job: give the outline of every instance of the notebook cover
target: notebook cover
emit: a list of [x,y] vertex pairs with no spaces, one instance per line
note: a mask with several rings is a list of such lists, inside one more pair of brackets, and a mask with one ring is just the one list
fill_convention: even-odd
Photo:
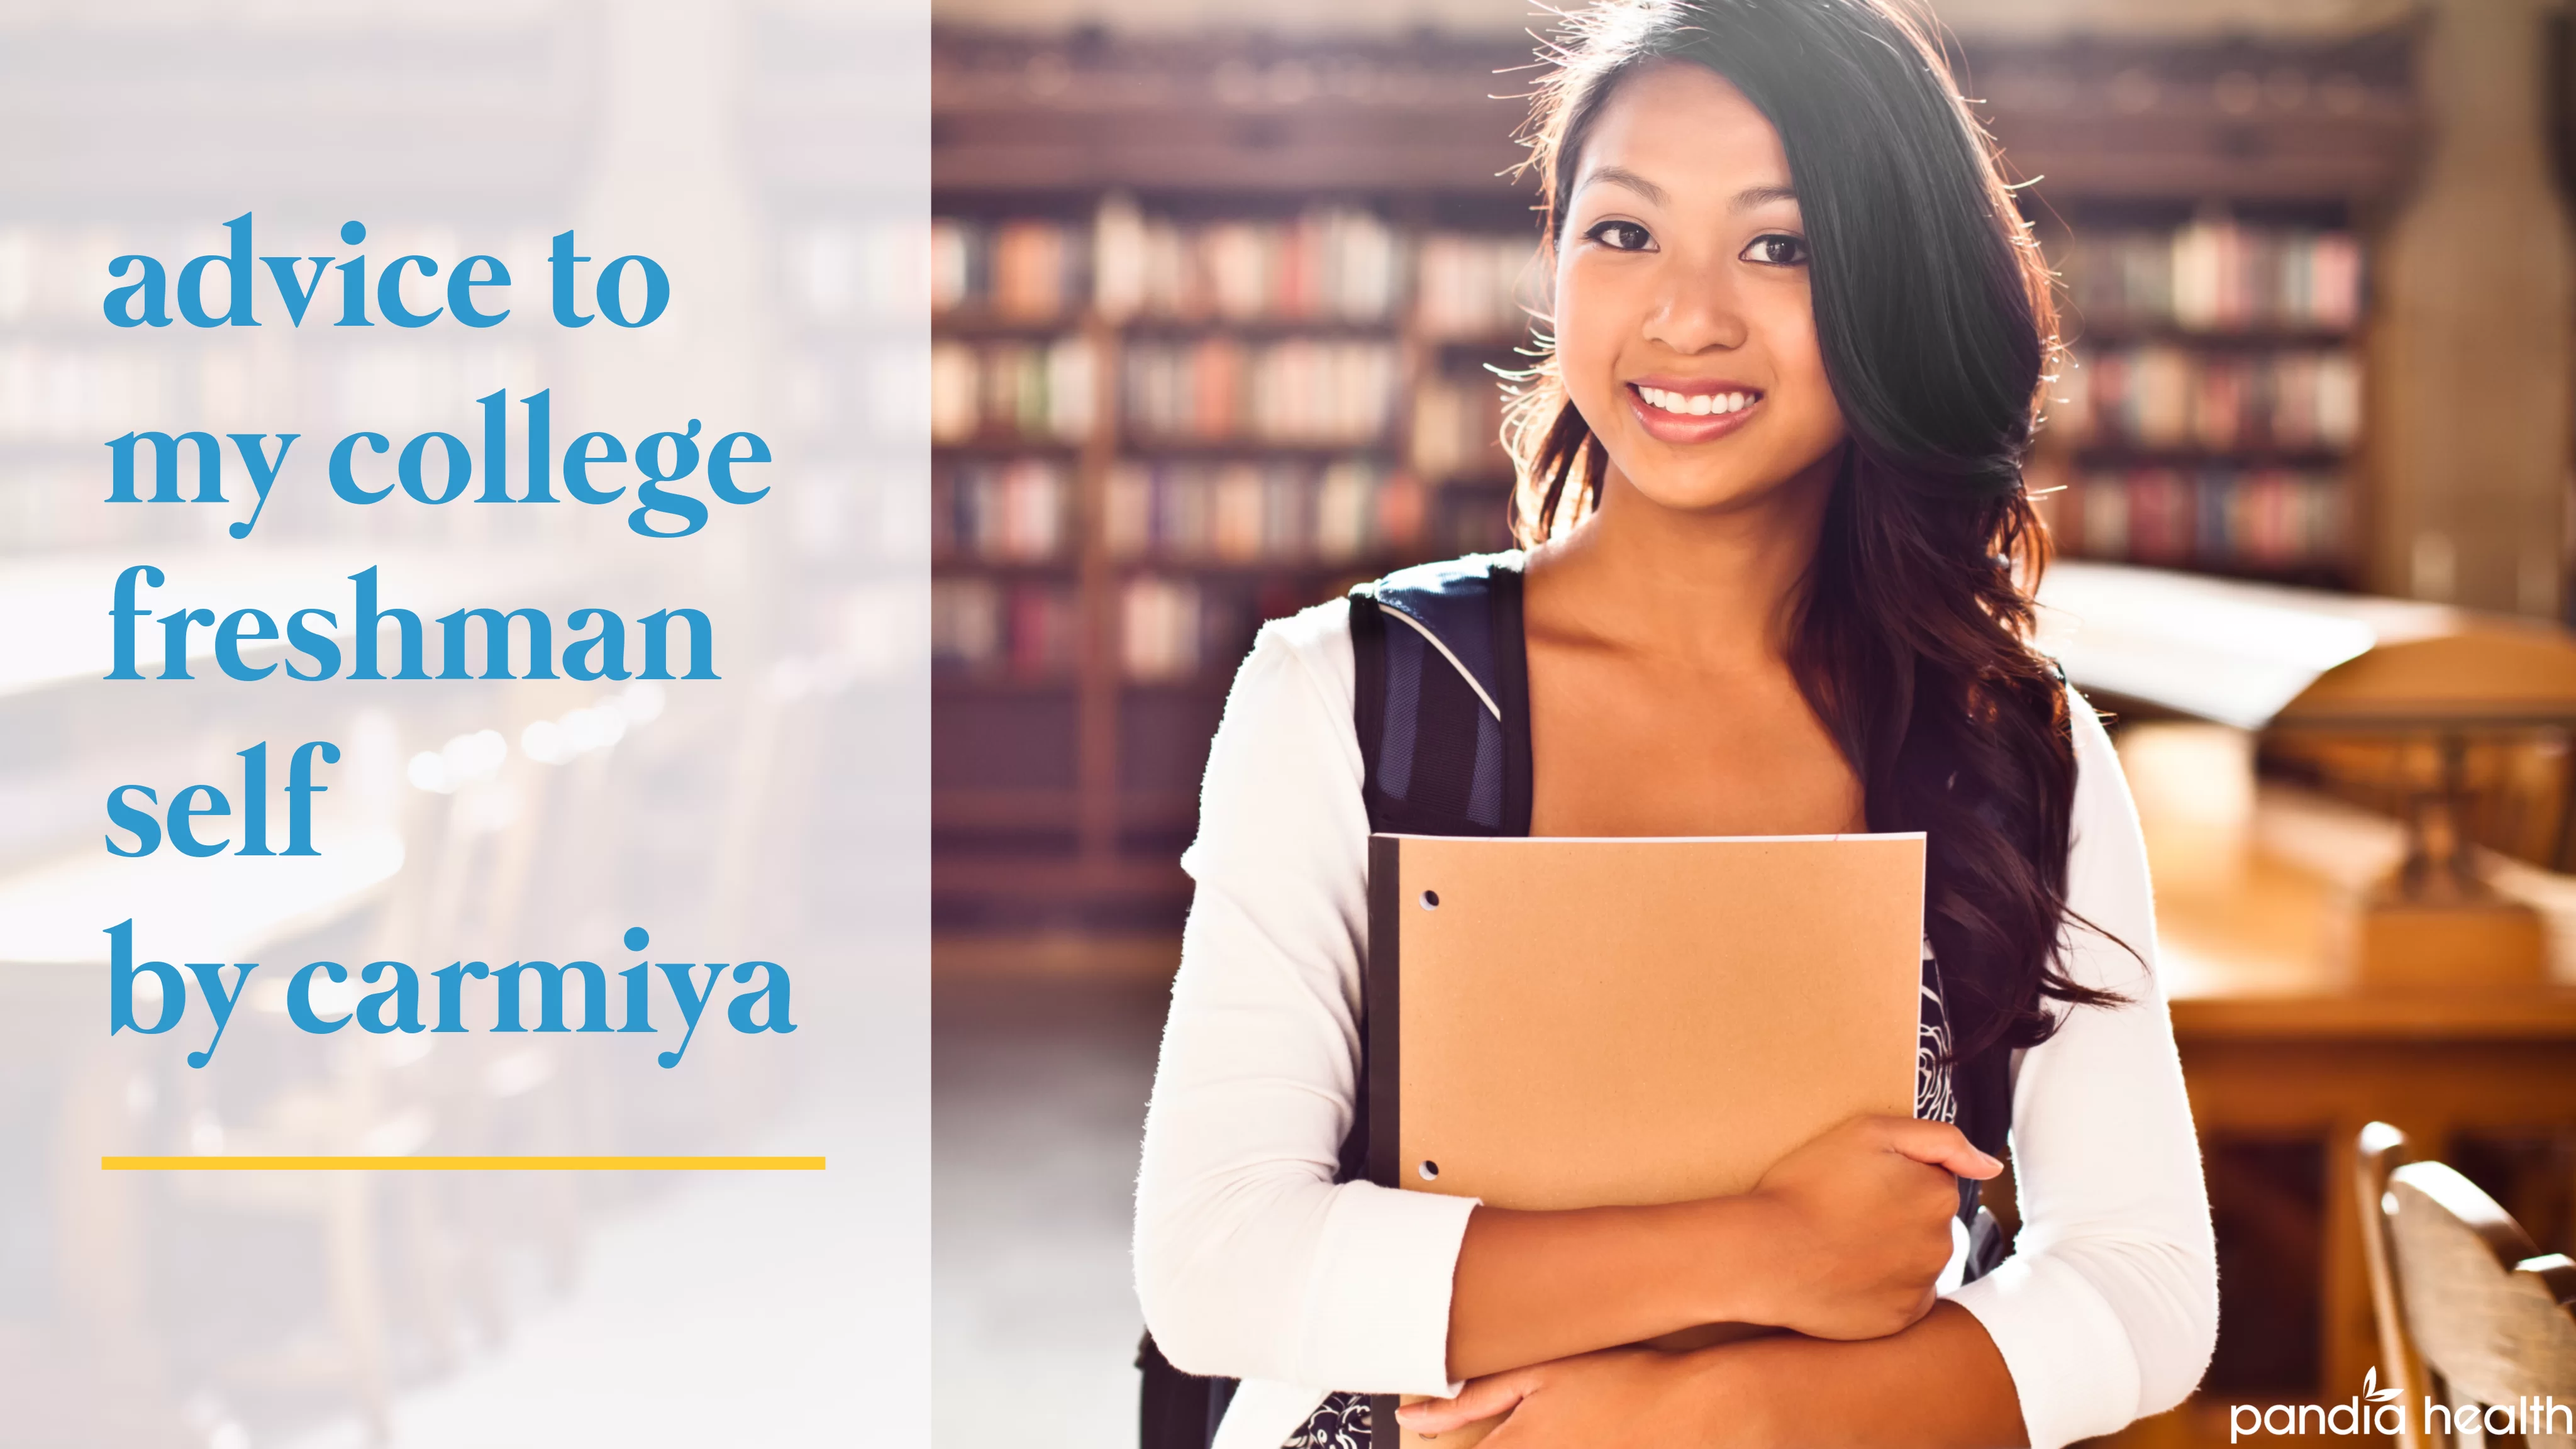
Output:
[[[1376,836],[1371,841],[1371,950],[1364,982],[1369,1050],[1370,1178],[1384,1186],[1477,1197],[1497,1207],[1545,1209],[1677,1201],[1746,1191],[1784,1154],[1851,1115],[1913,1113],[1920,1014],[1924,836],[1917,834],[1641,840]],[[1379,1432],[1391,1431],[1393,1398],[1378,1399]],[[1440,1449],[1474,1443],[1473,1432],[1441,1436]],[[1431,1444],[1409,1433],[1389,1433],[1388,1443]]]

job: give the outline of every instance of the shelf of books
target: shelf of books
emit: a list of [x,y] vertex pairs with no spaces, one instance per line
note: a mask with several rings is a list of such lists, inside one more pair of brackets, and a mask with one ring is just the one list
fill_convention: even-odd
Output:
[[[1228,678],[1258,625],[1402,563],[1505,543],[1499,379],[1528,337],[1534,240],[1529,196],[1507,181],[1526,41],[945,32],[933,44],[936,888],[944,921],[1175,919],[1187,885],[1172,862],[1192,831],[1198,777]],[[2001,142],[2062,280],[2072,354],[2032,467],[2063,553],[2331,585],[2356,585],[2363,507],[2353,462],[2366,450],[2367,235],[2405,180],[2417,131],[2410,39],[2403,31],[2310,41],[2065,38],[1966,45],[1963,82]]]
[[2081,37],[1968,46],[1966,78],[2012,169],[2032,182],[2021,194],[2059,276],[2062,326],[2072,352],[2058,380],[2030,472],[2061,554],[2340,588],[2359,587],[2367,509],[2360,462],[2368,446],[2363,359],[2370,295],[2367,239],[2409,179],[2421,134],[2412,31],[2403,27],[2336,36],[2162,40]]
[[1114,189],[1039,213],[1014,196],[947,198],[933,225],[933,631],[940,717],[937,816],[943,911],[953,920],[1029,912],[1169,911],[1180,881],[1166,866],[1193,827],[1196,780],[1232,669],[1259,625],[1408,561],[1506,543],[1497,377],[1526,336],[1532,242],[1525,213],[1500,212],[1503,229],[1469,230],[1362,200],[1285,207],[1244,197],[1143,197]]
[[2219,213],[2160,228],[2113,225],[2080,231],[2054,257],[2067,286],[2072,350],[2052,403],[2034,483],[2054,489],[2051,524],[2060,548],[2072,555],[2341,587],[2354,584],[2358,488],[2349,464],[2362,436],[2363,388],[2357,347],[2362,315],[2362,246],[2354,232],[2332,224],[2258,224]]

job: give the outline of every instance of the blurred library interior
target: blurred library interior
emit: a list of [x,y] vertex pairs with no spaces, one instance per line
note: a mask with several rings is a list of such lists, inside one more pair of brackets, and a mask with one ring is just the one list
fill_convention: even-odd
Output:
[[[916,1257],[928,1211],[851,1173],[104,1171],[106,1155],[479,1156],[785,1151],[914,1165],[927,1155],[921,1103],[926,809],[924,679],[927,435],[912,395],[859,379],[917,372],[923,181],[892,192],[851,138],[920,149],[927,73],[896,27],[846,6],[366,3],[312,8],[108,4],[0,6],[0,464],[0,1254],[0,1444],[50,1449],[816,1442],[820,1397],[732,1391],[782,1374],[874,1391],[922,1381],[927,1359],[818,1286],[866,1280],[896,1305],[927,1297],[883,1262]],[[190,684],[113,685],[103,589],[138,560],[167,572],[163,602],[347,609],[350,568],[380,570],[386,601],[428,617],[469,603],[547,611],[669,597],[722,622],[716,682],[512,677],[506,658],[431,685],[223,678],[200,630]],[[795,963],[798,1034],[751,1053],[700,1032],[680,1073],[589,1035],[312,1034],[290,1025],[292,962],[377,960],[608,961],[640,924],[660,954],[721,942]],[[350,433],[475,436],[473,398],[551,393],[558,439],[597,427],[631,440],[694,415],[770,439],[782,474],[770,505],[724,516],[686,547],[638,541],[610,511],[335,505],[315,451]],[[261,330],[110,329],[99,314],[109,258],[221,253],[225,221],[250,211],[265,249],[500,257],[522,283],[516,327],[291,328],[263,292]],[[332,740],[309,861],[114,859],[101,850],[99,801],[120,782],[244,781],[243,747],[266,740],[279,764],[304,740]],[[102,507],[100,441],[134,428],[302,430],[300,475],[265,503],[252,543],[225,532],[250,509]],[[210,1070],[185,1065],[198,1020],[160,1037],[106,1031],[107,925],[134,916],[138,955],[236,962],[238,1000]],[[669,267],[671,315],[641,334],[535,326],[526,288],[568,227]],[[764,1251],[717,1260],[756,1221]]]
[[[2150,838],[2166,973],[2218,1223],[2224,1301],[2216,1362],[2194,1402],[2119,1436],[2132,1445],[2221,1442],[2226,1403],[2340,1402],[2385,1355],[2355,1187],[2360,1129],[2383,1119],[2490,1193],[2544,1251],[2576,1251],[2576,843],[2571,837],[2570,459],[2576,400],[2576,46],[2565,7],[2542,0],[1950,0],[1933,6],[2057,273],[2071,355],[2030,468],[2061,559],[2045,589],[2047,643],[2112,720]],[[1258,625],[1407,562],[1508,545],[1498,406],[1542,298],[1529,191],[1510,177],[1538,14],[1499,0],[1221,7],[1182,0],[941,0],[934,38],[934,790],[941,1443],[1131,1443],[1133,1303],[1122,1275],[1137,1126],[1189,886],[1177,863],[1230,673]],[[1049,1384],[1046,1407],[1020,1407],[1010,1385]]]

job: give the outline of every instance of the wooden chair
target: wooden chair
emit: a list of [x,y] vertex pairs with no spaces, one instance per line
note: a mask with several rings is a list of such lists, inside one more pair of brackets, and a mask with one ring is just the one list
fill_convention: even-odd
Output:
[[[2408,1140],[2396,1128],[2374,1121],[2361,1132],[2355,1177],[2362,1233],[2385,1369],[2405,1408],[2402,1449],[2480,1449],[2499,1442],[2576,1449],[2576,1280],[2576,1263],[2563,1254],[2545,1254],[2495,1201],[2454,1169],[2436,1161],[2409,1161]],[[2487,1406],[2517,1407],[2536,1398],[2568,1409],[2520,1437],[2487,1433],[2478,1414]],[[2452,1413],[2425,1413],[2427,1401]]]

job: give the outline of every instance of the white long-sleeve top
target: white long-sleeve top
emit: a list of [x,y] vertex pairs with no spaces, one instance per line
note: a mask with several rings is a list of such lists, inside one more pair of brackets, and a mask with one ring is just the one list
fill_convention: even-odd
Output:
[[[1221,1428],[1217,1449],[1275,1449],[1331,1391],[1448,1394],[1446,1331],[1454,1267],[1473,1199],[1333,1182],[1361,1067],[1362,964],[1367,947],[1367,837],[1346,602],[1334,601],[1264,627],[1237,675],[1205,772],[1198,837],[1182,859],[1196,886],[1146,1126],[1137,1196],[1135,1267],[1142,1311],[1164,1354],[1184,1371],[1244,1379]],[[2154,975],[2155,928],[2144,848],[2125,781],[2098,718],[2073,698],[2076,763],[2067,905],[2136,953],[2082,928],[2069,932],[2065,968],[2076,981],[2121,992],[2128,1005],[2074,1010],[2048,1042],[2017,1055],[2011,1142],[2022,1223],[2013,1255],[1982,1279],[1957,1288],[1957,1261],[1943,1284],[1984,1326],[2010,1369],[2032,1449],[2053,1449],[2176,1405],[2199,1381],[2214,1343],[2217,1309],[2214,1250],[2199,1156],[2164,999]]]

